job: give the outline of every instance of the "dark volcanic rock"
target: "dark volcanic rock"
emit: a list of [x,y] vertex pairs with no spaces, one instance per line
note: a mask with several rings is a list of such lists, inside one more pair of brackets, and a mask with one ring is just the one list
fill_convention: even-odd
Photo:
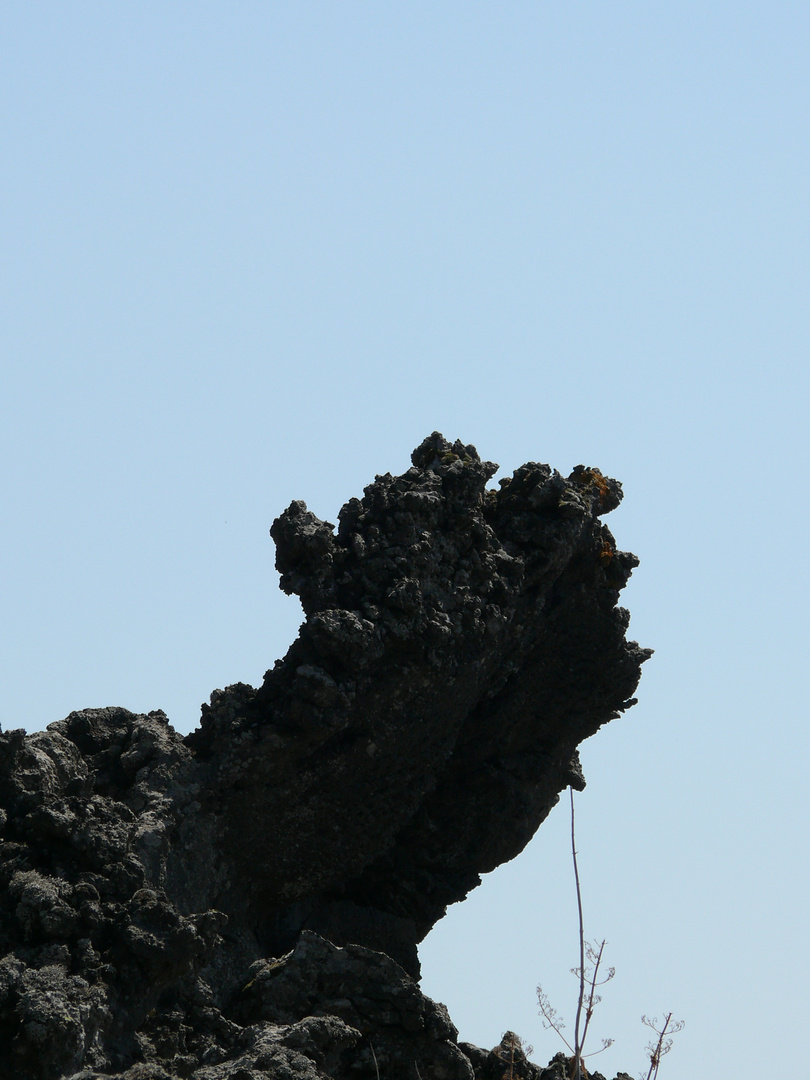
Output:
[[[567,785],[583,787],[576,745],[630,705],[648,651],[624,640],[629,617],[616,600],[637,559],[619,551],[599,516],[619,505],[621,485],[580,466],[566,480],[546,465],[526,464],[496,490],[485,489],[496,468],[462,443],[449,444],[435,432],[413,454],[413,467],[400,477],[382,476],[342,509],[337,533],[296,501],[272,525],[283,589],[299,594],[307,617],[297,640],[256,689],[241,684],[213,693],[197,731],[182,739],[159,712],[140,717],[119,708],[80,711],[40,733],[0,733],[0,1078],[107,1077],[236,1080],[270,1076],[498,1080],[498,1054],[459,1046],[446,1011],[419,992],[416,946],[451,904],[463,898],[489,870],[520,853]],[[539,1068],[526,1062],[526,1080],[539,1080]]]

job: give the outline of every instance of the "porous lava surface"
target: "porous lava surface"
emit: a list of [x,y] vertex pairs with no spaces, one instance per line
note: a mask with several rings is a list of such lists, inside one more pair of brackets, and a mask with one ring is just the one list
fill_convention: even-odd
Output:
[[491,870],[520,853],[566,788],[584,786],[576,746],[631,705],[647,650],[625,639],[629,616],[617,599],[638,559],[618,549],[601,516],[619,505],[622,487],[593,468],[577,467],[566,479],[548,466],[529,462],[493,490],[486,487],[498,467],[481,459],[474,448],[433,433],[415,451],[403,476],[382,475],[342,508],[337,529],[296,500],[272,525],[282,589],[299,596],[306,616],[298,638],[256,689],[241,683],[213,693],[196,731],[182,738],[161,711],[139,716],[119,707],[78,711],[38,733],[0,732],[0,1080],[107,1080],[257,1080],[268,1077],[349,1080],[563,1080],[567,1063],[559,1056],[545,1070],[525,1060],[509,1039],[489,1052],[459,1041],[445,1008],[420,991],[417,945],[441,917]]

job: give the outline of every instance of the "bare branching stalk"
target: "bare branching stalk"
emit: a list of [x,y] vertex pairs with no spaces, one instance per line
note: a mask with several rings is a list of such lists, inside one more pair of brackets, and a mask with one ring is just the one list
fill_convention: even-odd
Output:
[[517,1080],[519,1073],[517,1067],[517,1055],[524,1059],[533,1052],[533,1047],[525,1042],[515,1033],[507,1030],[502,1036],[500,1045],[497,1051],[498,1057],[508,1066],[503,1075],[503,1080]]
[[668,1053],[672,1045],[672,1036],[683,1029],[685,1021],[672,1021],[672,1012],[666,1015],[661,1030],[657,1026],[657,1018],[649,1018],[642,1015],[642,1022],[653,1030],[658,1037],[656,1042],[651,1041],[646,1048],[650,1061],[650,1066],[646,1078],[642,1076],[639,1080],[656,1080],[660,1066],[661,1058]]
[[[601,1049],[585,1056],[584,1047],[590,1022],[595,1007],[602,999],[596,992],[597,987],[603,985],[612,979],[616,970],[610,967],[606,976],[599,980],[599,973],[605,942],[591,944],[585,941],[583,910],[576,846],[573,789],[570,789],[571,805],[571,844],[575,878],[579,927],[579,942],[580,966],[571,970],[579,979],[579,987],[573,1047],[562,1032],[565,1025],[540,987],[537,988],[538,1000],[545,1027],[555,1030],[571,1053],[572,1080],[583,1080],[583,1059],[605,1050],[613,1043],[613,1039],[604,1039]],[[586,958],[592,967],[586,965]]]
[[[606,943],[604,939],[597,947],[589,943],[585,943],[585,954],[592,965],[592,974],[589,982],[587,1002],[584,1006],[585,1020],[581,1038],[578,1043],[581,1057],[581,1051],[584,1046],[591,1018],[595,1007],[601,1000],[601,996],[596,993],[596,987],[603,985],[611,980],[615,974],[615,968],[610,967],[606,976],[599,982],[598,975],[604,948]],[[580,977],[581,994],[584,995],[585,981],[581,972],[577,972]],[[603,1040],[603,1049],[612,1044],[613,1040]],[[579,1004],[582,1005],[582,997]]]
[[[608,982],[615,976],[615,968],[610,967],[600,980],[599,976],[606,942],[590,943],[585,941],[582,898],[576,846],[574,796],[570,787],[571,823],[571,845],[576,891],[579,928],[579,967],[570,969],[578,978],[579,988],[574,1033],[572,1045],[563,1033],[564,1024],[541,987],[537,987],[538,1004],[544,1027],[555,1030],[571,1054],[568,1064],[570,1080],[584,1080],[587,1074],[582,1061],[613,1045],[614,1039],[603,1039],[601,1049],[585,1055],[584,1048],[595,1006],[602,1000],[596,989]],[[643,1016],[642,1021],[654,1031],[658,1038],[646,1047],[650,1064],[646,1077],[641,1073],[639,1080],[657,1080],[661,1059],[672,1047],[672,1036],[684,1027],[684,1021],[673,1021],[671,1012],[664,1017],[663,1025],[659,1030],[657,1019]],[[508,1080],[513,1080],[511,1064]]]
[[543,1024],[548,1029],[553,1029],[560,1037],[573,1056],[574,1049],[567,1039],[562,1030],[566,1026],[551,1004],[547,996],[539,985],[537,989],[538,1003],[540,1008],[540,1012],[544,1019]]
[[[580,1024],[585,992],[585,949],[584,926],[580,879],[579,877],[575,835],[575,819],[573,787],[569,787],[571,814],[571,841],[576,890],[579,925],[579,939],[580,955],[579,978],[580,986],[575,1024],[574,1043],[574,1080],[581,1080],[582,1041],[580,1037]],[[601,957],[601,947],[598,955]]]

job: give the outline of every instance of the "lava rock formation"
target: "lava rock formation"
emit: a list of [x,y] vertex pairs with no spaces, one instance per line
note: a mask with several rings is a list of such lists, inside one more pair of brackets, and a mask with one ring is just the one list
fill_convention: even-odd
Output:
[[561,1057],[544,1070],[524,1059],[459,1043],[446,1011],[419,991],[417,945],[451,905],[480,883],[480,876],[521,852],[567,786],[584,786],[576,746],[631,705],[647,650],[624,638],[630,616],[616,601],[638,559],[619,550],[600,516],[618,506],[622,487],[595,469],[578,466],[567,479],[544,464],[525,464],[495,490],[485,486],[497,469],[470,447],[433,433],[415,451],[403,476],[382,475],[341,509],[337,532],[296,501],[272,524],[282,589],[299,595],[306,617],[297,639],[257,689],[241,683],[213,693],[198,730],[183,738],[160,711],[138,716],[120,708],[84,710],[29,736],[21,729],[0,734],[0,1080],[107,1080],[258,1080],[262,1077],[350,1080],[500,1080],[506,1071],[522,1080],[561,1080],[566,1071]]

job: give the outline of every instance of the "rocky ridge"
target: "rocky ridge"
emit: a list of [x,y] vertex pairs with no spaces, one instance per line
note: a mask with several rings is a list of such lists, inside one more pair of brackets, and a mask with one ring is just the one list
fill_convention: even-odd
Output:
[[[619,505],[622,487],[595,469],[578,466],[567,479],[547,466],[529,462],[493,490],[485,487],[497,469],[470,447],[433,433],[415,451],[406,474],[380,476],[341,510],[337,531],[295,501],[272,525],[282,589],[299,594],[306,618],[296,641],[256,689],[240,684],[213,693],[196,732],[181,738],[161,711],[139,716],[119,707],[76,712],[39,733],[0,732],[0,1079],[253,1080],[266,1076],[430,1080],[499,1080],[507,1067],[503,1044],[489,1053],[461,1043],[445,1009],[420,993],[417,946],[450,904],[463,899],[484,873],[520,853],[567,786],[583,787],[576,746],[631,705],[646,651],[625,638],[629,617],[617,597],[638,560],[619,550],[600,516]],[[565,1073],[561,1057],[545,1070],[510,1053],[510,1078],[556,1080]]]

